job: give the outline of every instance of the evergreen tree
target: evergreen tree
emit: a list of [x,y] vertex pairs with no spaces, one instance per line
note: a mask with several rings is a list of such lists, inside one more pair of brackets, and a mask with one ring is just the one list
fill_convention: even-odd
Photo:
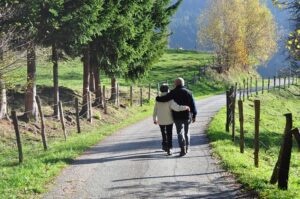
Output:
[[144,1],[142,2],[137,0],[131,1],[120,0],[116,6],[118,7],[117,16],[112,22],[114,25],[110,27],[99,36],[94,39],[94,44],[97,54],[98,65],[100,65],[105,72],[111,79],[112,94],[111,98],[114,102],[115,99],[116,78],[120,76],[124,76],[133,80],[138,78],[145,74],[150,69],[151,63],[164,53],[161,53],[166,46],[167,40],[167,28],[170,22],[170,19],[182,1],[178,1],[170,6],[171,1],[160,0]]

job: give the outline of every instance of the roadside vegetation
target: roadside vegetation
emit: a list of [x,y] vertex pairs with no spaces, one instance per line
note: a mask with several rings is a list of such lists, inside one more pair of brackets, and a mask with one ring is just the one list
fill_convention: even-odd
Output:
[[[252,97],[244,102],[245,134],[245,154],[240,153],[239,144],[239,129],[238,116],[236,119],[236,143],[231,142],[231,134],[225,132],[225,124],[226,114],[224,109],[215,116],[207,132],[210,139],[214,154],[221,158],[222,164],[226,169],[236,175],[238,180],[247,188],[258,192],[261,198],[300,198],[299,189],[299,178],[300,164],[299,151],[296,142],[294,142],[290,168],[289,186],[288,191],[279,190],[276,185],[272,185],[269,183],[275,164],[277,160],[282,141],[285,124],[285,118],[283,114],[292,112],[293,116],[294,127],[300,127],[300,105],[299,101],[300,97],[300,86],[292,86],[286,90],[282,89],[280,91],[276,90],[266,94]],[[259,168],[254,167],[253,153],[254,151],[254,99],[261,100],[260,142],[259,163]]]

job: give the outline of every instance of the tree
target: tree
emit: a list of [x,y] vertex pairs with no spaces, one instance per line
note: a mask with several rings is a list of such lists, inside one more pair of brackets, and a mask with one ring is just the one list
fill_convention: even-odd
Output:
[[0,26],[2,31],[6,29],[12,29],[17,32],[18,32],[13,39],[12,46],[19,46],[18,49],[27,49],[27,86],[25,96],[25,111],[24,115],[26,120],[28,121],[30,117],[37,117],[37,107],[35,101],[36,89],[35,80],[36,62],[35,47],[36,43],[35,39],[34,41],[36,30],[34,26],[33,28],[31,19],[34,19],[35,14],[38,9],[34,6],[30,7],[30,1],[25,0],[21,1],[15,1],[3,0],[0,4],[1,7],[9,7],[14,8],[14,12],[8,17],[1,20]]
[[228,71],[232,68],[238,68],[246,70],[250,67],[256,66],[268,60],[275,51],[277,46],[276,39],[276,26],[272,15],[268,8],[258,0],[229,0],[223,1],[213,0],[205,13],[202,14],[199,18],[199,26],[198,39],[200,44],[210,47],[216,54],[218,67],[220,72]]
[[143,31],[140,35],[148,35],[143,40],[139,39],[133,43],[137,43],[140,44],[134,47],[136,49],[141,53],[135,58],[133,60],[128,66],[127,72],[125,73],[125,77],[132,80],[136,80],[146,74],[151,68],[152,64],[160,58],[164,51],[168,42],[169,32],[168,28],[171,21],[171,17],[175,13],[182,2],[182,0],[177,1],[173,4],[169,1],[165,1],[159,0],[161,1],[155,1],[151,10],[148,14],[148,18],[150,18],[153,26],[144,26]]
[[169,1],[158,0],[156,1],[144,1],[141,5],[140,1],[129,1],[121,0],[118,5],[117,17],[115,17],[111,23],[115,25],[109,27],[103,34],[94,39],[96,52],[98,52],[97,57],[98,63],[108,76],[111,77],[111,100],[115,101],[116,91],[117,77],[124,76],[130,79],[135,80],[147,72],[150,68],[152,62],[162,55],[162,51],[166,46],[168,34],[167,33],[167,27],[170,23],[170,19],[182,1],[177,1],[173,4]]
[[300,63],[299,65],[300,57],[300,4],[298,0],[292,0],[288,1],[284,0],[282,1],[277,0],[273,0],[273,3],[279,7],[281,9],[287,9],[290,11],[291,19],[294,23],[295,27],[294,31],[290,33],[288,38],[287,41],[287,45],[286,45],[290,53],[291,65],[293,68],[298,69],[300,68]]

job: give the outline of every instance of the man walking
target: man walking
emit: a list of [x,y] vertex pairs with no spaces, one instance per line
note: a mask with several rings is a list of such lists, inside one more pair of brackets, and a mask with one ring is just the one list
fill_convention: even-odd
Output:
[[189,125],[191,121],[194,122],[196,118],[197,112],[195,104],[195,101],[192,95],[191,91],[190,91],[184,87],[184,79],[180,78],[177,78],[174,83],[176,88],[171,91],[171,92],[164,96],[158,97],[155,99],[159,102],[168,102],[166,101],[174,100],[178,105],[189,106],[191,112],[187,111],[178,112],[172,111],[173,119],[176,127],[178,138],[179,145],[181,149],[180,156],[183,156],[190,151],[190,140]]

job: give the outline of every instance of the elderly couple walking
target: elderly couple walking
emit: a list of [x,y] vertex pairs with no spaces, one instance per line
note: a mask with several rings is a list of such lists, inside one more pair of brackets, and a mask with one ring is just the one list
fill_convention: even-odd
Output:
[[197,112],[194,99],[191,92],[184,87],[184,80],[181,78],[179,78],[174,81],[175,88],[169,92],[169,88],[167,84],[164,84],[160,86],[161,95],[156,98],[156,103],[154,109],[153,116],[154,124],[159,124],[162,136],[162,149],[168,153],[168,155],[172,155],[172,149],[173,147],[172,142],[172,138],[173,122],[175,125],[178,137],[178,142],[181,150],[180,152],[180,156],[183,156],[190,151],[190,139],[189,126],[191,122],[195,122]]

